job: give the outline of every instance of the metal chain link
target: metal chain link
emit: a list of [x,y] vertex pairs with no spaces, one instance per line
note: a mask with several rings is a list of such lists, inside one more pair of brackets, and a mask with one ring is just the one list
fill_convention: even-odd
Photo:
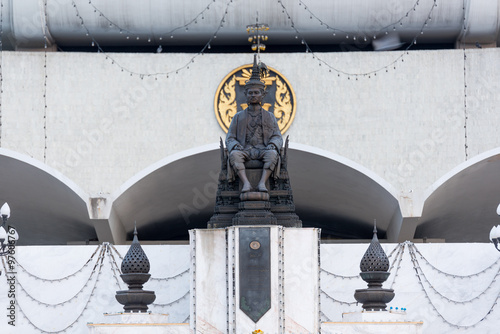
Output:
[[22,309],[18,299],[16,297],[16,303],[18,307],[20,312],[28,322],[34,328],[38,330],[42,333],[47,333],[56,334],[65,332],[71,328],[81,319],[91,300],[95,290],[97,286],[97,282],[99,281],[99,277],[102,271],[103,262],[104,254],[104,247],[102,247],[100,254],[100,258],[97,262],[94,268],[95,269],[100,259],[101,262],[94,285],[87,301],[84,307],[81,312],[75,320],[70,324],[64,328],[60,330],[56,331],[46,331],[34,324],[25,313]]
[[96,249],[91,256],[83,266],[75,272],[64,277],[55,279],[49,279],[43,278],[31,273],[20,264],[17,258],[16,263],[22,270],[24,272],[35,279],[47,282],[56,282],[65,280],[77,275],[79,273],[84,270],[84,268],[88,266],[93,259],[93,258],[98,251],[102,245],[99,245]]
[[[447,324],[458,329],[473,328],[478,324],[486,319],[492,312],[494,308],[497,304],[499,297],[500,299],[500,294],[497,295],[492,305],[488,311],[485,316],[484,316],[479,320],[473,324],[469,325],[460,325],[453,323],[446,319],[436,307],[430,298],[429,294],[425,288],[423,283],[418,272],[418,268],[414,267],[418,280],[419,284],[420,284],[423,291],[424,291],[424,295],[433,309],[441,320]],[[414,252],[409,252],[413,263],[418,263],[416,256]]]
[[453,274],[447,273],[439,269],[430,263],[422,254],[412,242],[411,246],[415,249],[415,252],[419,254],[421,258],[422,259],[433,269],[442,274],[449,277],[458,278],[469,278],[471,277],[480,275],[491,269],[495,264],[499,264],[500,262],[500,257],[493,263],[491,265],[476,273],[467,275],[463,275]]
[[153,306],[163,307],[167,307],[180,302],[181,300],[185,299],[185,298],[190,296],[190,291],[188,290],[184,295],[177,299],[171,302],[163,304],[157,303],[152,303]]
[[358,303],[357,301],[351,302],[347,302],[338,300],[332,297],[323,290],[321,290],[321,293],[327,297],[329,299],[337,303],[347,305],[353,305]]

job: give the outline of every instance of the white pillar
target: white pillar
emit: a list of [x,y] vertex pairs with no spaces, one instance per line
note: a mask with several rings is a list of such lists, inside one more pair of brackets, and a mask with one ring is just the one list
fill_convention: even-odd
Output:
[[[318,333],[320,324],[319,304],[319,230],[314,228],[301,229],[297,228],[284,228],[280,226],[235,226],[224,229],[190,230],[192,263],[191,268],[192,277],[191,296],[191,326],[194,333],[250,333],[258,328],[266,333]],[[240,233],[244,228],[259,229],[269,229],[269,247],[270,309],[255,322],[240,309]]]

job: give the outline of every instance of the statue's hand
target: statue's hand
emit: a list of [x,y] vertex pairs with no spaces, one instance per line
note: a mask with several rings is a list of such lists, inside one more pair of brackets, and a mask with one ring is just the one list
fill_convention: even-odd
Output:
[[236,144],[233,148],[233,150],[238,150],[242,151],[244,149],[242,145],[240,144]]
[[276,150],[276,148],[273,144],[269,144],[268,146],[267,144],[266,150]]

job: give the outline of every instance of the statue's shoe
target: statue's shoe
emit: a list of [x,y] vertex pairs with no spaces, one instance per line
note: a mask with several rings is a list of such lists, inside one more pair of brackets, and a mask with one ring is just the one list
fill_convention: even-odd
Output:
[[241,193],[245,193],[250,191],[251,190],[251,186],[248,182],[248,184],[244,184],[242,188]]
[[259,192],[268,192],[268,190],[264,184],[259,184],[257,188]]

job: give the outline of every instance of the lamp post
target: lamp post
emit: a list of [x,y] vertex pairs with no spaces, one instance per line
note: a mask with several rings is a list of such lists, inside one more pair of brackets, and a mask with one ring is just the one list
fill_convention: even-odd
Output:
[[[498,246],[500,242],[500,225],[499,225],[492,227],[492,228],[489,235],[490,239],[494,244],[495,247],[499,252],[500,250]],[[500,203],[499,206],[497,208],[496,212],[500,217]]]
[[10,209],[9,204],[5,203],[0,209],[0,214],[2,218],[2,223],[0,227],[0,256],[8,255],[10,251],[8,245],[13,245],[17,242],[18,238],[18,234],[16,230],[11,226],[7,226],[7,221],[10,216]]

